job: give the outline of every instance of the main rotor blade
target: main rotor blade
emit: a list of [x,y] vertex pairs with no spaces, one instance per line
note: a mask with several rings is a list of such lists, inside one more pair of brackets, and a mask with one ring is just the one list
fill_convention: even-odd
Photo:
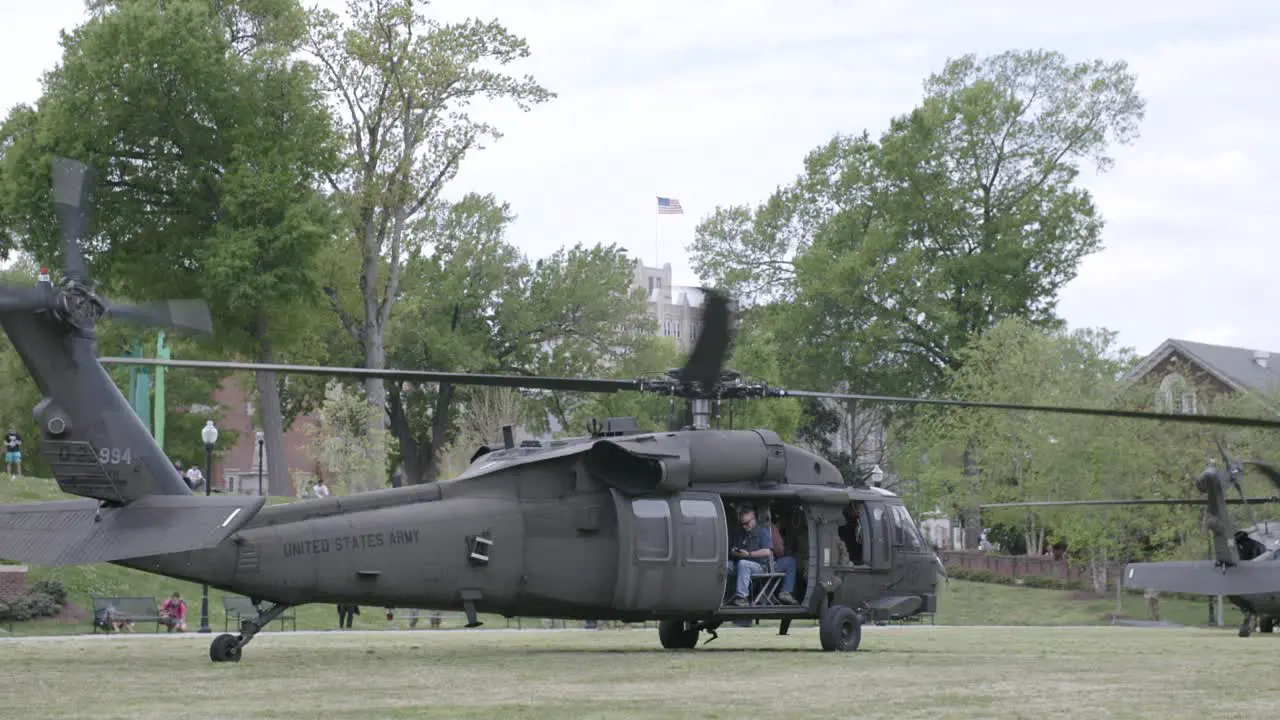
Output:
[[781,396],[819,398],[905,404],[915,404],[1044,412],[1095,416],[1161,420],[1165,421],[1243,427],[1257,427],[1280,428],[1280,420],[1196,414],[1174,414],[1111,409],[1037,405],[978,401],[882,396],[859,394],[788,390],[784,389],[778,391]]
[[82,162],[62,157],[54,157],[52,163],[53,189],[58,220],[63,235],[64,251],[64,277],[81,282],[85,281],[87,271],[80,243],[87,230],[87,221],[92,183],[92,174],[90,168]]
[[163,360],[151,358],[107,357],[98,359],[103,364],[143,365],[250,371],[267,371],[280,373],[364,378],[377,377],[396,380],[426,382],[445,382],[453,384],[585,392],[613,392],[638,389],[637,381],[630,380],[587,379],[463,373],[386,369],[349,368],[219,361]]
[[[1087,506],[1128,505],[1207,505],[1207,499],[1179,498],[1169,499],[1137,499],[1041,501],[998,503],[984,504],[977,506],[981,509],[1021,507]],[[1263,498],[1259,497],[1231,498],[1225,500],[1229,504],[1242,504],[1249,505],[1273,503],[1280,503],[1280,497]]]
[[708,288],[702,288],[705,297],[701,331],[680,375],[680,380],[699,382],[706,386],[711,386],[720,380],[721,371],[728,352],[731,330],[731,316],[727,296]]
[[1243,464],[1252,466],[1256,468],[1261,472],[1280,490],[1280,469],[1273,465],[1262,461],[1244,461]]
[[213,330],[211,314],[206,304],[199,300],[169,300],[135,305],[116,305],[106,302],[106,313],[110,317],[130,322],[179,330],[194,333],[212,334]]

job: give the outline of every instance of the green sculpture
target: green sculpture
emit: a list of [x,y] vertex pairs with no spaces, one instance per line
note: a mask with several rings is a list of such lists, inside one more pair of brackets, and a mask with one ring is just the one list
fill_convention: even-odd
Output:
[[[166,369],[163,365],[156,368],[155,393],[155,407],[154,430],[153,435],[158,446],[164,449],[165,445],[165,379]],[[160,332],[157,339],[156,354],[157,359],[168,360],[171,356],[171,348],[165,344],[165,332]]]
[[[150,427],[151,423],[150,378],[150,368],[144,367],[130,369],[130,389],[129,398],[134,410],[145,426]],[[133,337],[127,356],[141,358],[143,354],[139,337]]]

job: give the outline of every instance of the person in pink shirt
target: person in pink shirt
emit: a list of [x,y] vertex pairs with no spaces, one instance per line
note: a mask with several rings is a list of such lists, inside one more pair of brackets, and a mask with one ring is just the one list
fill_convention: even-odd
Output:
[[185,602],[177,591],[162,604],[160,611],[161,622],[167,626],[169,632],[176,630],[180,632],[187,630],[185,620],[187,609]]

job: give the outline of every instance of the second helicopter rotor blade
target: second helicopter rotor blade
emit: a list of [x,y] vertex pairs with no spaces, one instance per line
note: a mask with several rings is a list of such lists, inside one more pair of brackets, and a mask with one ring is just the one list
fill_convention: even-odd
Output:
[[[1135,505],[1206,505],[1208,501],[1204,499],[1182,498],[1166,498],[1164,499],[1140,499],[1037,501],[998,503],[980,504],[979,509],[1025,507],[1051,507]],[[1230,498],[1225,501],[1230,504],[1237,504],[1252,505],[1274,503],[1280,503],[1280,497],[1249,497],[1247,498]]]
[[1114,409],[1056,406],[933,398],[921,398],[882,396],[864,394],[842,393],[779,389],[778,395],[784,397],[809,397],[900,404],[925,405],[1029,411],[1107,417],[1143,419],[1211,425],[1223,425],[1239,427],[1253,427],[1280,428],[1280,420],[1213,415],[1189,414],[1174,414]]
[[488,374],[457,373],[414,370],[352,368],[218,361],[162,360],[152,358],[105,357],[98,360],[103,364],[143,365],[248,371],[267,371],[280,373],[363,378],[378,377],[397,380],[423,382],[444,382],[460,385],[473,385],[578,392],[613,392],[639,389],[638,382],[630,380],[587,379]]
[[199,300],[169,300],[132,305],[121,305],[105,302],[107,316],[115,319],[152,326],[161,327],[192,333],[212,334],[213,330],[211,314],[206,304]]

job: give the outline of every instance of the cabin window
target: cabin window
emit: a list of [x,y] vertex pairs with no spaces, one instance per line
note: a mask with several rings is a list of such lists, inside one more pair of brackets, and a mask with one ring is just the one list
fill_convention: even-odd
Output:
[[666,561],[671,559],[671,522],[669,506],[665,500],[637,499],[632,502],[635,519],[635,543],[637,559],[644,561]]
[[714,561],[718,560],[717,547],[717,525],[718,509],[714,502],[707,500],[680,500],[680,507],[686,539],[685,559],[692,561]]
[[905,506],[897,505],[891,507],[895,527],[896,539],[905,549],[919,551],[924,550],[926,545],[924,540]]

